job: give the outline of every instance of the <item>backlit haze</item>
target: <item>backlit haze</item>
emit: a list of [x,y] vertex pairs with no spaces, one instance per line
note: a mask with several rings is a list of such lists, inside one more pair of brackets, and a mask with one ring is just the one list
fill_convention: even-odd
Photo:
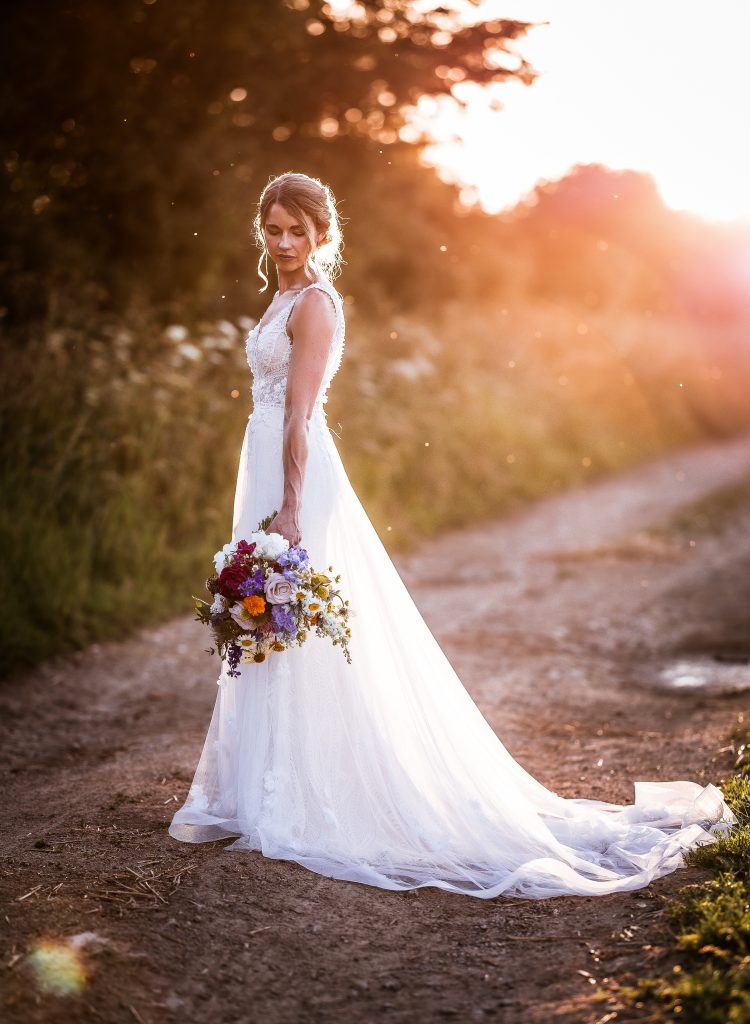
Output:
[[[453,93],[471,104],[464,111],[449,97],[421,99],[411,118],[421,129],[428,125],[435,142],[425,151],[424,161],[437,167],[442,178],[463,184],[462,199],[467,203],[479,202],[489,213],[514,205],[541,179],[558,180],[576,163],[600,163],[617,170],[630,169],[651,173],[666,206],[690,211],[710,220],[750,220],[750,151],[746,137],[750,91],[750,63],[746,54],[750,28],[750,4],[732,0],[716,0],[712,3],[689,0],[629,0],[628,4],[587,0],[490,0],[473,15],[542,22],[510,45],[523,55],[540,74],[530,87],[512,80],[485,88],[457,82]],[[506,67],[513,68],[515,58],[509,53]]]

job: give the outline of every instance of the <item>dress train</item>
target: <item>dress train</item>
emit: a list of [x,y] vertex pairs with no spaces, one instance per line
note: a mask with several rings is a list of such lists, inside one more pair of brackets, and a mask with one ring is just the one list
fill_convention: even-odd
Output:
[[[326,640],[310,633],[304,645],[240,667],[240,678],[229,677],[223,663],[212,715],[189,795],[168,826],[171,837],[189,843],[232,837],[228,851],[259,850],[267,857],[294,861],[322,875],[398,891],[429,886],[486,899],[501,895],[534,898],[573,894],[594,895],[639,888],[681,866],[686,849],[717,839],[735,820],[718,787],[686,781],[636,782],[632,805],[563,798],[543,786],[512,758],[464,687],[417,608],[350,483],[325,419],[324,398],[343,351],[343,303],[330,282],[322,276],[318,284],[333,300],[338,320],[328,367],[311,422],[300,518],[302,541],[314,566],[335,568],[351,607],[351,664]],[[287,313],[250,332],[247,354],[254,374],[254,405],[242,445],[234,509],[232,539],[245,538],[265,515],[280,507],[282,491],[283,385],[288,359]]]

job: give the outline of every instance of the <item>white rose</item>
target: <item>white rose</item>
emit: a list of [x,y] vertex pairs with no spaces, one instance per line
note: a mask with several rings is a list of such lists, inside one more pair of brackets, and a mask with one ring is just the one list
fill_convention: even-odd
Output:
[[278,558],[280,554],[289,549],[289,541],[281,535],[277,533],[266,533],[259,531],[250,535],[248,542],[257,544],[254,553],[259,557],[274,560]]
[[223,548],[215,554],[214,559],[215,570],[217,574],[221,572],[225,565],[229,563],[236,552],[237,548],[237,541],[226,543]]
[[265,594],[266,598],[270,604],[280,605],[290,603],[294,593],[294,589],[291,583],[281,573],[273,572],[269,577],[265,585]]
[[230,615],[242,628],[251,630],[255,628],[257,624],[255,617],[251,616],[246,607],[241,602],[237,602],[229,608]]

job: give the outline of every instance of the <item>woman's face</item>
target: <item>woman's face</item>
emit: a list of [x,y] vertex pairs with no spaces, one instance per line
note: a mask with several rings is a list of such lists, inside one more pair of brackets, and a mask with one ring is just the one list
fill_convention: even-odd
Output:
[[[270,208],[263,229],[267,250],[279,270],[289,273],[304,267],[310,248],[304,226],[277,201]],[[325,233],[321,232],[318,236],[319,245]]]

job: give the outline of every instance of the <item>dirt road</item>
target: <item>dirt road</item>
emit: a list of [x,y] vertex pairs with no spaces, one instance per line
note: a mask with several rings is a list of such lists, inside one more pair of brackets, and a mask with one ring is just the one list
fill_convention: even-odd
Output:
[[[666,897],[701,873],[686,868],[640,892],[594,898],[483,901],[430,889],[398,894],[318,876],[293,863],[268,860],[257,853],[224,853],[225,842],[188,847],[171,839],[165,830],[192,777],[215,696],[216,664],[199,623],[187,616],[123,642],[101,645],[2,683],[3,907],[4,1020],[11,1022],[342,1022],[455,1020],[587,1024],[639,1019],[596,994],[627,974],[666,969],[661,913]],[[714,779],[732,763],[726,740],[746,705],[750,680],[750,501],[737,505],[720,530],[710,524],[662,535],[647,529],[695,499],[750,475],[750,436],[736,441],[702,445],[544,500],[504,520],[460,532],[463,541],[483,541],[453,584],[451,621],[441,613],[440,563],[458,536],[450,533],[395,561],[430,626],[485,715],[517,760],[560,794],[630,801],[634,779]],[[55,938],[71,940],[80,960],[62,973],[74,994],[55,994],[40,985],[46,944]],[[483,633],[461,618],[461,596],[479,591],[497,607],[497,622]]]

